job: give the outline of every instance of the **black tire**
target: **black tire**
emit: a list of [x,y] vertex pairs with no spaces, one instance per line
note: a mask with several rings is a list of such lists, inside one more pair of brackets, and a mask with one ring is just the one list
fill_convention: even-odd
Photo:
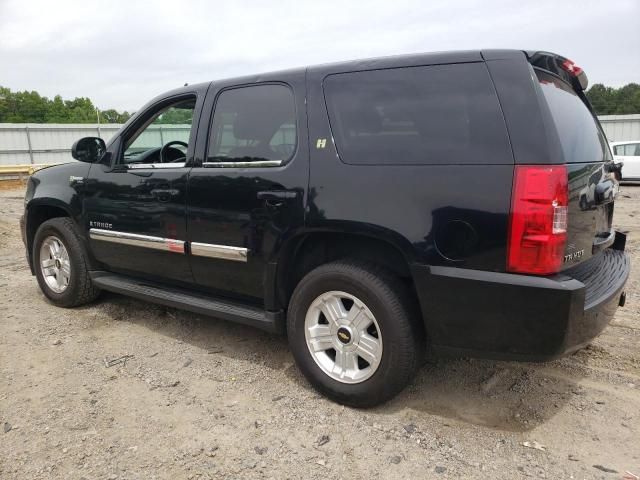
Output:
[[[354,407],[371,407],[389,400],[401,391],[413,378],[423,356],[425,343],[424,331],[420,322],[415,300],[401,280],[385,270],[374,265],[347,260],[329,263],[316,268],[305,276],[296,287],[288,308],[287,323],[289,344],[296,362],[303,374],[314,387],[332,400]],[[343,383],[332,378],[319,367],[309,350],[305,336],[305,317],[310,306],[320,295],[330,291],[341,291],[356,297],[364,303],[375,317],[380,329],[383,342],[382,357],[376,371],[361,383]]]
[[[76,231],[75,225],[71,219],[66,217],[60,217],[51,219],[41,224],[34,237],[32,256],[38,284],[46,297],[55,305],[69,308],[85,304],[95,300],[101,291],[92,284],[88,269],[87,253]],[[50,236],[58,238],[67,250],[71,269],[68,285],[63,292],[58,293],[51,289],[44,278],[41,266],[40,251],[43,242]]]

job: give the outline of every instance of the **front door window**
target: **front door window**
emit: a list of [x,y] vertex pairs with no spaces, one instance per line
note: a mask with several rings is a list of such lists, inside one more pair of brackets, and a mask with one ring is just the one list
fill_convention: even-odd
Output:
[[187,152],[190,145],[195,99],[188,99],[168,106],[162,109],[150,118],[126,143],[122,163],[129,165],[156,165],[163,164],[167,166],[183,166],[186,160]]

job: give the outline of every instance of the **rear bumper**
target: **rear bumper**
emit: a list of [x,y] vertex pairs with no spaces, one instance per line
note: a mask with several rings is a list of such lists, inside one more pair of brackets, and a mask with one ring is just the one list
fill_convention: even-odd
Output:
[[629,258],[623,251],[614,249],[618,243],[624,248],[624,242],[616,242],[613,248],[609,248],[582,264],[553,277],[540,277],[471,270],[450,267],[416,266],[412,268],[427,331],[436,353],[531,361],[549,360],[574,352],[587,344],[608,325],[620,303],[631,266]]

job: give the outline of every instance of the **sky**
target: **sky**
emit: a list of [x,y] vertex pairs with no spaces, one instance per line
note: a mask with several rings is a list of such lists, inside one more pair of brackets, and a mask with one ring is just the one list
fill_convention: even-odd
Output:
[[505,48],[553,51],[573,60],[585,70],[592,84],[599,83],[616,87],[632,82],[640,83],[640,0],[430,0],[384,0],[248,1],[164,0],[146,1],[0,0],[0,85],[15,90],[35,90],[49,98],[59,94],[64,98],[89,97],[100,108],[134,111],[154,96],[183,84],[335,61],[399,54],[460,49]]

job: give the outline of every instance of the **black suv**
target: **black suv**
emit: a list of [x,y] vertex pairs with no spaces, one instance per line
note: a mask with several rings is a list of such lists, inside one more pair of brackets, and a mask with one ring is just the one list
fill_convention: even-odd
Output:
[[587,77],[572,61],[552,53],[492,50],[409,55],[332,64],[186,86],[154,99],[142,109],[106,144],[99,138],[82,138],[71,149],[76,162],[38,171],[28,182],[22,228],[29,264],[48,300],[67,308],[88,302],[106,290],[287,334],[296,363],[312,384],[332,399],[355,406],[370,406],[391,398],[412,379],[427,346],[433,353],[531,360],[548,360],[582,348],[603,330],[624,300],[624,287],[630,270],[624,235],[611,227],[619,174],[604,135],[584,93]]

